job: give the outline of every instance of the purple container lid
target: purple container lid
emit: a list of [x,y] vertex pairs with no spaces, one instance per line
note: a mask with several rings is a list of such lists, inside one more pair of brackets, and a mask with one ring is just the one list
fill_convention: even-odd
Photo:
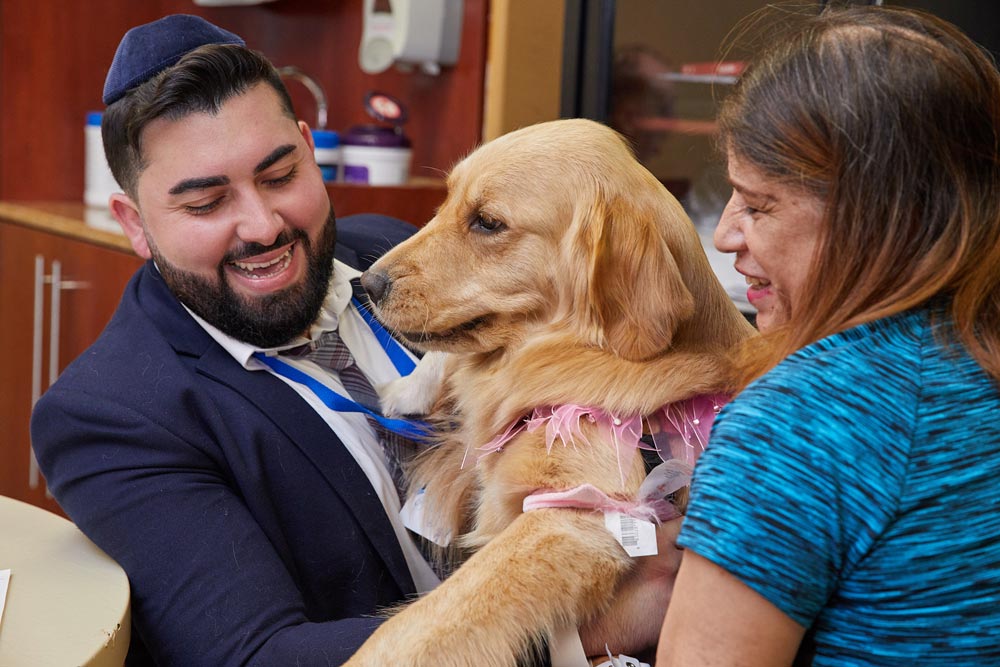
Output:
[[365,146],[392,148],[406,148],[411,146],[411,142],[405,135],[393,128],[371,124],[352,126],[341,140],[342,145]]
[[364,98],[364,107],[367,114],[376,120],[396,126],[402,126],[408,119],[408,111],[405,105],[397,98],[388,94],[376,91],[369,91]]

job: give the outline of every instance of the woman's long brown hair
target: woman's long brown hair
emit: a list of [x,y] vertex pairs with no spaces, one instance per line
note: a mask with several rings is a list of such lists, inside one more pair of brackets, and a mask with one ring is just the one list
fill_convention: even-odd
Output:
[[884,7],[855,7],[828,10],[807,20],[800,30],[766,50],[746,71],[720,113],[721,145],[767,176],[820,198],[826,205],[823,229],[803,293],[810,295],[806,303],[795,303],[788,324],[753,341],[741,357],[743,386],[798,349],[832,333],[937,300],[947,307],[955,334],[989,375],[1000,382],[1000,78],[992,59],[955,27],[928,14]]

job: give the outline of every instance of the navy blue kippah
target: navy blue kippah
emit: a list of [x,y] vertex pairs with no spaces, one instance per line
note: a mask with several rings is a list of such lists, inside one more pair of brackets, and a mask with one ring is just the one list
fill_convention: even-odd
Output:
[[244,40],[235,34],[220,28],[197,16],[182,14],[176,14],[130,29],[121,40],[108,73],[103,92],[103,103],[109,105],[122,97],[130,90],[148,80],[165,69],[177,63],[184,55],[198,47],[209,44],[230,44],[245,45]]

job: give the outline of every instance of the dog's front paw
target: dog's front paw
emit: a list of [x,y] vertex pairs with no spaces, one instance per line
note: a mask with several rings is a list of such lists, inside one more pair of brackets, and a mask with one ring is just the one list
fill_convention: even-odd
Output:
[[399,378],[380,386],[379,391],[381,407],[384,415],[390,417],[423,416],[430,414],[442,391],[446,353],[436,352],[427,352],[410,375]]
[[419,391],[419,383],[414,381],[410,375],[396,379],[379,387],[380,400],[382,411],[385,416],[397,418],[409,416],[423,416],[429,413],[433,404],[433,398],[428,396],[426,392]]

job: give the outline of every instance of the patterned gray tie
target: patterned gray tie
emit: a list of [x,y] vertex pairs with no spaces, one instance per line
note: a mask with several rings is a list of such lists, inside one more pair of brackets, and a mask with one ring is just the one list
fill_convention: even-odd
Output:
[[[353,356],[337,331],[325,331],[316,342],[315,346],[310,344],[289,350],[284,353],[309,359],[321,367],[334,371],[349,394],[354,401],[375,412],[381,414],[378,395],[370,381],[356,364]],[[401,500],[404,500],[404,483],[403,466],[405,461],[417,451],[416,445],[411,441],[385,428],[369,415],[364,415],[378,438],[383,451],[386,464]]]

